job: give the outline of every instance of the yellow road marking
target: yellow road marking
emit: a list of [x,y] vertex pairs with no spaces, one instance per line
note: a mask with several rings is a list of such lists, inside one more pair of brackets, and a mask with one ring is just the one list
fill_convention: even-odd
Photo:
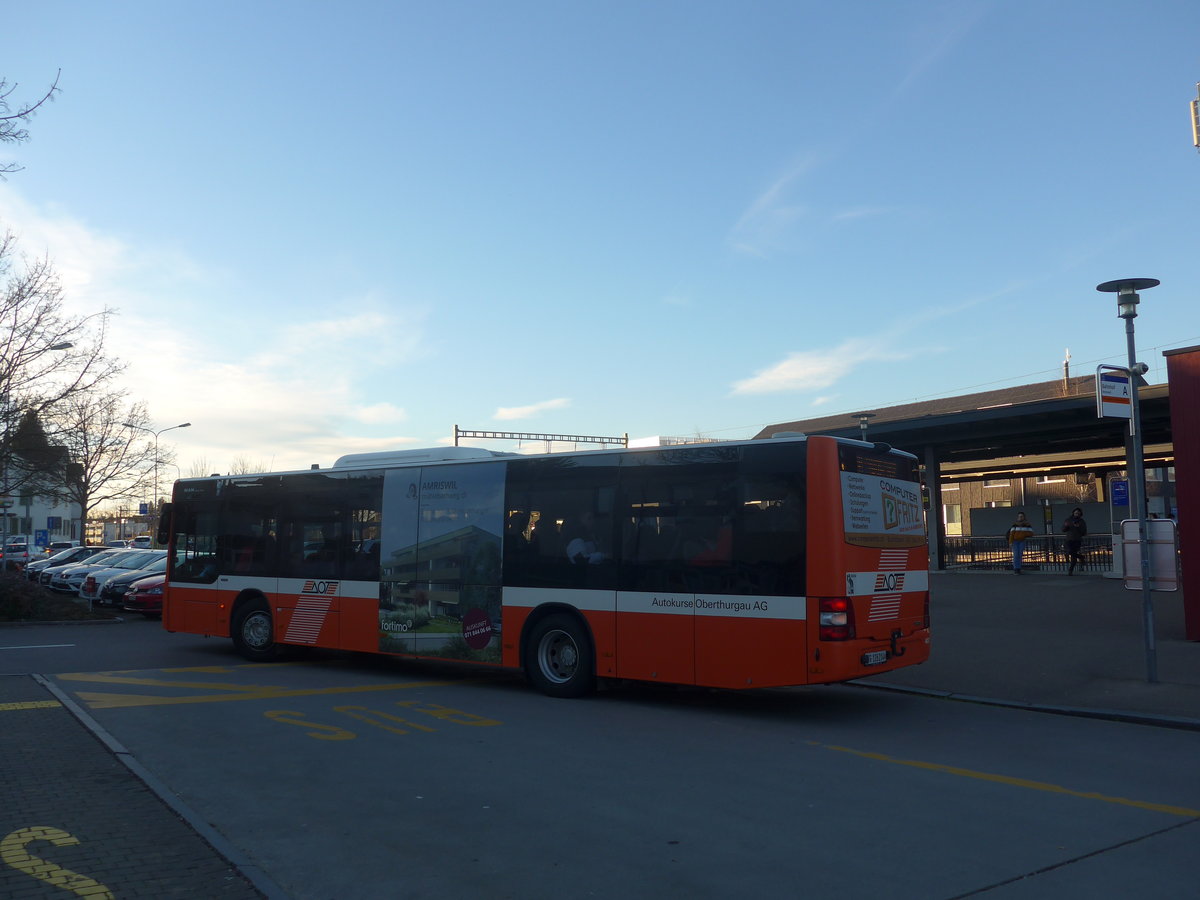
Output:
[[0,703],[0,712],[30,709],[53,708],[61,706],[58,700],[46,700],[44,701],[32,701],[22,702]]
[[816,746],[873,760],[1014,786],[1094,800],[1190,818],[1200,817],[1200,810],[1177,806],[1139,801],[1092,792],[1078,791],[1058,785],[917,760],[907,760],[882,754],[833,745],[828,745],[811,742]]
[[36,826],[12,832],[0,841],[0,859],[9,866],[56,887],[61,887],[89,900],[113,900],[114,895],[106,886],[89,877],[75,873],[56,864],[30,855],[24,848],[35,841],[47,841],[59,847],[79,845],[79,839],[68,833],[57,828],[46,826]]
[[273,699],[291,697],[348,694],[410,689],[465,684],[460,680],[446,681],[430,681],[406,683],[392,683],[376,685],[287,690],[276,688],[241,693],[178,697],[77,691],[77,696],[92,708],[99,709],[126,707],[205,703]]
[[285,690],[284,688],[266,685],[242,685],[233,683],[215,682],[179,681],[150,678],[139,678],[103,673],[88,674],[84,673],[73,673],[58,676],[59,680],[91,682],[98,683],[190,688],[232,691],[264,691]]

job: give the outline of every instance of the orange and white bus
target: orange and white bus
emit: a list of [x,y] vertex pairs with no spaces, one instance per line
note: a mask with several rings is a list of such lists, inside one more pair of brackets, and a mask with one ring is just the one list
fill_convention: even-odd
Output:
[[924,662],[930,653],[928,558],[916,457],[884,445],[853,440],[787,435],[766,440],[524,456],[466,447],[344,456],[329,469],[179,480],[159,536],[171,549],[162,623],[168,631],[231,637],[240,654],[251,660],[273,660],[290,645],[468,661],[524,669],[532,683],[551,696],[578,696],[591,691],[600,677],[736,689],[837,682]]

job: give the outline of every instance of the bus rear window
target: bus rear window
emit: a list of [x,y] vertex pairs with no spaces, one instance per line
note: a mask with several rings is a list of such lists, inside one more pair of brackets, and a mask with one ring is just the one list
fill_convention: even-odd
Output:
[[838,448],[845,541],[853,545],[886,548],[918,547],[925,542],[924,513],[916,459],[910,455],[860,446],[845,444]]

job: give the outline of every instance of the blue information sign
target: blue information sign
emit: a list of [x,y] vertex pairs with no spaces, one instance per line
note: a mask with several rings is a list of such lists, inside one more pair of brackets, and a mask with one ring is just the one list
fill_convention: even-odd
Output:
[[1111,484],[1111,500],[1113,506],[1129,506],[1128,480],[1114,480]]

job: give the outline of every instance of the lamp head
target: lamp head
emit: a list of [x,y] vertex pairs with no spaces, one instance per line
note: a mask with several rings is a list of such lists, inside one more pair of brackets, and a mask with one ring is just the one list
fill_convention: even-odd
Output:
[[1099,292],[1118,293],[1118,316],[1126,320],[1137,317],[1137,306],[1141,300],[1137,291],[1155,287],[1161,283],[1158,279],[1150,278],[1126,278],[1102,283],[1095,288]]

